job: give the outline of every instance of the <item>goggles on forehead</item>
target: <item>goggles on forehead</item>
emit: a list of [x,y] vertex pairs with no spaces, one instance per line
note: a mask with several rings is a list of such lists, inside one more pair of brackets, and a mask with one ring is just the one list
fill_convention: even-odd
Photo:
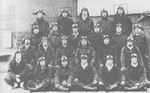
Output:
[[81,55],[81,59],[87,59],[88,58],[87,55]]
[[112,55],[108,55],[107,54],[106,59],[113,59],[113,56]]
[[69,59],[65,56],[62,56],[61,59],[63,61],[67,61]]
[[40,56],[39,61],[44,60],[46,60],[45,57],[41,57]]
[[136,53],[132,53],[131,56],[132,57],[137,57],[137,54]]

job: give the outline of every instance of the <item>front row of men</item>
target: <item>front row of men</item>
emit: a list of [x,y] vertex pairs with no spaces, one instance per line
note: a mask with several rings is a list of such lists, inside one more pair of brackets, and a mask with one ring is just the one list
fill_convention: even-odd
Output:
[[34,66],[30,64],[27,65],[23,57],[22,56],[22,52],[18,51],[17,53],[16,51],[14,58],[11,62],[9,66],[8,75],[5,79],[6,82],[14,88],[21,87],[22,87],[31,91],[38,91],[59,90],[63,91],[80,90],[110,90],[125,89],[129,90],[136,89],[141,89],[147,85],[148,83],[146,76],[145,66],[141,63],[137,53],[134,52],[127,56],[129,57],[128,64],[122,63],[124,65],[122,69],[120,71],[120,68],[116,66],[113,55],[107,55],[101,66],[100,66],[96,68],[92,65],[90,60],[89,59],[88,55],[84,55],[84,54],[80,56],[78,63],[75,63],[76,66],[73,66],[67,56],[61,56],[61,58],[59,61],[58,65],[54,67],[54,66],[49,65],[49,64],[45,57],[41,56],[36,61],[36,65]]

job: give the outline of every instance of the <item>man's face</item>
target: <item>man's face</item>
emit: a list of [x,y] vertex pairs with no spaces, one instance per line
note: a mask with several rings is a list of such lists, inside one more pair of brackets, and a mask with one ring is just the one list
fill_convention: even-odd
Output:
[[137,57],[132,57],[131,60],[131,66],[133,67],[137,67],[138,65]]
[[98,27],[94,27],[94,31],[95,33],[99,33],[100,32],[100,28]]
[[106,62],[106,64],[105,64],[107,68],[109,68],[113,66],[113,60],[111,59],[107,59]]
[[122,32],[122,30],[121,26],[117,26],[116,29],[117,36],[118,34],[119,36]]
[[109,38],[105,38],[104,41],[105,46],[106,45],[109,44],[110,41]]
[[135,33],[136,35],[140,35],[141,33],[141,29],[137,27],[135,29]]
[[25,39],[25,45],[30,45],[30,39]]
[[62,45],[65,46],[67,45],[67,40],[65,39],[62,40]]
[[15,57],[16,62],[19,63],[21,62],[21,53],[17,53]]
[[127,41],[127,45],[128,47],[132,47],[133,46],[133,42],[131,41]]
[[123,10],[122,9],[118,9],[118,14],[123,14]]
[[39,33],[39,29],[37,28],[34,29],[34,34],[38,34]]
[[73,28],[72,31],[73,29],[73,33],[77,33],[78,32],[78,28]]
[[67,17],[68,16],[67,12],[63,12],[62,15],[63,17]]
[[53,28],[53,31],[57,31],[58,29],[58,27],[57,26],[53,26],[52,30]]
[[41,60],[40,62],[40,66],[42,66],[42,67],[46,65],[46,64],[45,60]]
[[43,47],[47,47],[48,46],[48,42],[47,41],[43,41],[42,43]]
[[61,62],[63,67],[66,67],[68,65],[68,61],[66,60],[65,60]]
[[106,12],[102,12],[102,17],[107,17],[107,13]]
[[43,15],[40,11],[37,15],[37,18],[40,19],[44,16]]
[[84,45],[82,46],[87,45],[87,40],[86,39],[82,39],[81,44]]
[[87,17],[88,16],[88,12],[86,11],[82,11],[82,15],[83,17]]
[[81,59],[81,66],[83,67],[87,65],[88,64],[87,59]]

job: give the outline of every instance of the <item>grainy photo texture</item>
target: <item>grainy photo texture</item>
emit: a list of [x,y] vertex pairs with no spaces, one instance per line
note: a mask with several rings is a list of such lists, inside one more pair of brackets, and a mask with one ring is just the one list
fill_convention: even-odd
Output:
[[0,89],[1,93],[53,93],[57,92],[80,93],[96,92],[103,93],[111,92],[120,93],[125,93],[129,92],[134,93],[138,92],[143,93],[150,93],[150,0],[76,0],[0,0]]

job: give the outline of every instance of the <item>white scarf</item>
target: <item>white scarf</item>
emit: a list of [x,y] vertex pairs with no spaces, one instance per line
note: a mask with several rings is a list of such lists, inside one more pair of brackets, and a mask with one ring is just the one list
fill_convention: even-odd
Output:
[[109,66],[106,66],[108,70],[108,71],[112,71],[111,70],[113,67],[113,65]]
[[82,16],[82,19],[85,20],[86,20],[87,16]]
[[88,63],[84,65],[82,63],[81,65],[84,70],[88,65]]
[[43,47],[45,51],[47,50],[48,46],[44,47]]

